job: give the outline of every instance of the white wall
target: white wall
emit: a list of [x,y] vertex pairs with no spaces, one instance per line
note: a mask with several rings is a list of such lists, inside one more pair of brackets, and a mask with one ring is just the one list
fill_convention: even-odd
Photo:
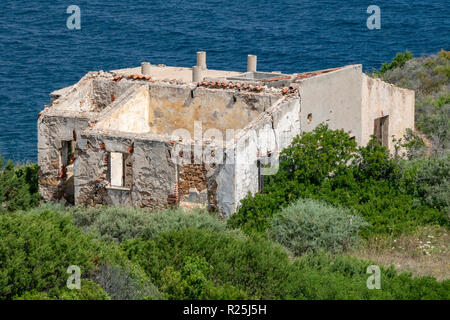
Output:
[[392,142],[392,135],[397,139],[402,138],[408,128],[414,129],[414,114],[415,96],[414,91],[403,89],[387,83],[379,79],[373,79],[362,73],[362,84],[361,88],[362,102],[361,106],[362,122],[362,137],[361,144],[367,144],[374,130],[374,120],[380,117],[389,116],[389,142],[388,147],[392,153],[394,150],[394,145]]
[[[305,79],[301,82],[299,88],[301,100],[300,123],[302,132],[307,132],[312,131],[315,127],[321,123],[327,123],[331,129],[343,129],[351,135],[355,136],[358,143],[362,142],[361,117],[361,85],[362,65],[351,65],[329,73],[326,73]],[[307,117],[311,112],[312,116],[312,121],[308,124]]]

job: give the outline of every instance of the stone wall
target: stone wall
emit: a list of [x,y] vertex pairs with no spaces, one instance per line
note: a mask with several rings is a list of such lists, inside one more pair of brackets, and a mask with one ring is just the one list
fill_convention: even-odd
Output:
[[60,116],[44,116],[39,117],[38,124],[38,154],[39,176],[39,191],[42,197],[47,200],[56,200],[72,196],[64,191],[68,182],[67,168],[63,164],[61,160],[62,141],[77,141],[81,132],[88,127],[89,118],[66,117]]
[[241,129],[254,119],[274,102],[275,99],[270,95],[266,94],[259,94],[244,92],[239,92],[232,90],[217,90],[200,87],[174,86],[158,84],[159,85],[150,85],[150,114],[149,118],[150,126],[150,132],[157,134],[170,134],[177,129],[186,129],[193,136],[195,121],[201,122],[203,130],[212,129],[220,130],[224,136],[227,129]]

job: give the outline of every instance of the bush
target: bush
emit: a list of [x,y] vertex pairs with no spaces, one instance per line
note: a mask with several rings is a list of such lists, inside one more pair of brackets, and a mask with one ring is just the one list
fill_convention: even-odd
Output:
[[188,297],[194,298],[193,292],[201,292],[201,297],[211,299],[219,297],[235,298],[268,299],[278,299],[289,296],[292,291],[293,279],[289,279],[289,259],[283,248],[275,245],[263,238],[249,238],[239,233],[219,232],[195,229],[183,229],[169,231],[161,234],[153,240],[136,239],[123,242],[121,247],[128,255],[129,259],[141,265],[162,291],[167,290],[170,298]]
[[358,216],[350,215],[350,211],[339,207],[335,207],[320,201],[309,199],[300,199],[294,204],[284,209],[278,214],[274,216],[268,231],[269,238],[281,244],[288,249],[295,255],[300,255],[308,251],[316,251],[319,249],[324,249],[330,252],[337,253],[348,249],[356,243],[358,230],[366,224],[363,219]]
[[368,261],[360,260],[353,257],[344,256],[332,257],[322,252],[318,254],[306,254],[296,260],[294,265],[299,276],[298,281],[300,284],[299,291],[308,299],[324,299],[328,300],[335,299],[405,299],[412,300],[431,299],[448,300],[450,297],[450,280],[445,280],[441,283],[430,277],[412,278],[411,274],[407,273],[398,274],[392,266],[388,268],[380,266],[381,286],[380,290],[375,289],[371,290],[367,288],[367,280],[369,276],[367,273],[367,267],[376,263]]
[[87,209],[80,207],[75,207],[65,212],[73,217],[75,225],[105,241],[111,241],[120,242],[124,240],[139,237],[146,239],[150,239],[154,238],[159,234],[167,230],[187,228],[191,227],[216,231],[222,231],[226,229],[226,223],[213,216],[206,211],[196,210],[189,213],[184,211],[183,209],[152,212],[148,210],[122,207],[107,207]]
[[110,300],[110,298],[106,292],[97,284],[91,280],[81,279],[80,289],[71,289],[65,288],[54,290],[49,291],[51,292],[39,292],[35,290],[29,291],[20,296],[14,297],[14,300]]
[[412,278],[410,274],[397,274],[393,267],[387,268],[381,267],[381,290],[371,290],[367,288],[367,267],[375,263],[344,256],[331,256],[322,252],[303,255],[292,262],[285,251],[279,246],[259,237],[247,237],[237,234],[211,232],[206,230],[185,229],[169,231],[161,234],[153,240],[145,240],[137,239],[126,241],[121,245],[131,259],[141,264],[148,274],[166,294],[169,299],[201,299],[240,298],[247,297],[251,299],[449,299],[450,279],[441,283],[432,278]]
[[[15,296],[21,296],[32,289],[36,295],[47,295],[51,298],[58,297],[60,293],[55,291],[65,287],[68,276],[67,269],[70,265],[77,265],[81,270],[82,278],[91,279],[96,270],[105,263],[131,269],[136,277],[140,277],[149,281],[145,274],[136,266],[132,265],[114,244],[108,246],[90,235],[83,234],[82,230],[74,226],[70,217],[63,217],[57,212],[48,207],[32,209],[28,213],[18,212],[0,214],[0,299],[10,299]],[[63,297],[83,294],[79,297],[88,297],[90,293],[83,291],[76,293],[67,291]]]
[[413,54],[409,51],[408,50],[404,52],[406,53],[397,53],[392,62],[383,64],[378,75],[382,75],[388,71],[394,69],[403,67],[407,61],[413,58]]
[[264,184],[264,194],[249,195],[241,201],[241,205],[236,214],[232,215],[228,222],[229,226],[235,228],[239,227],[247,233],[262,233],[268,228],[271,217],[288,205],[300,198],[311,198],[353,209],[371,225],[362,229],[362,235],[366,236],[376,233],[398,234],[411,231],[419,225],[429,224],[448,225],[445,212],[437,208],[430,207],[423,198],[404,190],[401,183],[402,171],[398,160],[391,157],[387,149],[373,138],[367,146],[356,148],[355,144],[343,130],[329,130],[326,125],[320,125],[311,132],[304,133],[302,137],[295,138],[290,146],[281,152],[279,170],[275,175],[266,177]]
[[402,184],[406,191],[414,195],[423,199],[428,206],[442,210],[450,214],[450,151],[446,155],[440,156],[436,156],[429,158],[420,158],[410,161],[405,161],[402,163],[403,167]]
[[449,148],[450,136],[450,123],[449,119],[450,111],[450,103],[449,96],[450,86],[449,82],[450,74],[450,56],[449,51],[442,51],[437,54],[432,55],[428,57],[422,57],[411,59],[405,62],[402,67],[392,65],[392,68],[380,75],[382,80],[415,91],[415,124],[416,128],[426,135],[432,144],[433,153],[441,153]]
[[133,270],[130,266],[124,267],[118,265],[102,264],[99,269],[95,271],[92,277],[107,293],[111,298],[113,300],[143,300],[141,299],[149,300],[160,299],[161,295],[156,287],[151,283],[149,277],[143,276],[139,270]]
[[84,275],[94,268],[96,259],[101,258],[101,252],[99,244],[95,243],[89,236],[83,235],[81,231],[73,226],[69,218],[61,218],[58,214],[51,211],[44,211],[37,214],[31,214],[9,213],[0,215],[0,261],[0,298],[4,299],[19,295],[31,289],[38,291],[44,291],[54,288],[62,287],[65,283],[68,276],[66,272],[68,266],[73,265],[79,266]]
[[4,159],[0,156],[0,205],[1,203],[0,211],[13,211],[22,209],[25,210],[38,205],[39,201],[38,184],[38,166],[34,164],[18,166],[11,161],[4,163]]
[[228,222],[229,226],[235,228],[239,227],[248,232],[264,232],[268,226],[268,220],[274,214],[303,195],[305,190],[321,185],[324,181],[334,177],[343,183],[353,174],[348,168],[348,162],[352,160],[356,151],[356,143],[342,130],[329,130],[327,125],[320,125],[312,132],[304,133],[302,137],[296,136],[290,145],[281,152],[279,160],[279,169],[276,175],[265,177],[264,188],[264,194],[249,195],[243,200],[237,214],[232,215]]
[[224,286],[216,285],[210,280],[213,267],[208,263],[204,257],[192,256],[188,256],[185,261],[183,266],[180,272],[175,270],[172,265],[163,269],[161,275],[162,290],[166,293],[166,298],[179,300],[186,299],[211,299],[215,300],[222,299],[228,300],[239,299],[243,299],[248,298],[243,290],[239,290],[229,284]]

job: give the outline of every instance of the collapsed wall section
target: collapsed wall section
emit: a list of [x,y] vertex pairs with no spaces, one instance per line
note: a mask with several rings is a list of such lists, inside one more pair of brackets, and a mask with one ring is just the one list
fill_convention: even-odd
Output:
[[[111,133],[107,135],[92,132],[82,136],[79,146],[80,152],[77,162],[75,173],[75,193],[76,203],[91,206],[102,204],[117,205],[126,205],[156,209],[166,208],[171,202],[170,198],[175,196],[176,174],[175,166],[170,159],[171,146],[168,142],[143,139],[130,134],[121,133],[119,134]],[[113,169],[111,159],[112,154],[117,154],[124,157],[123,168],[120,173],[124,176],[124,185],[112,185],[111,180]]]
[[98,119],[99,113],[132,85],[128,83],[114,83],[108,74],[96,73],[89,73],[73,86],[56,91],[51,94],[51,105],[46,107],[38,114],[38,164],[40,169],[39,178],[39,188],[41,196],[47,200],[56,200],[65,199],[72,203],[74,199],[74,165],[77,155],[77,141],[81,133],[92,126]]
[[286,100],[283,97],[264,113],[243,130],[242,134],[236,139],[235,172],[235,196],[232,213],[239,207],[240,202],[249,192],[253,194],[263,190],[263,176],[275,174],[278,170],[278,157],[280,152],[289,145],[294,137],[300,133],[300,97],[292,99]]
[[[172,206],[196,207],[200,206],[212,211],[218,211],[226,215],[231,214],[234,201],[234,171],[231,164],[210,162],[188,163],[180,163],[175,154],[181,149],[173,142],[161,140],[156,135],[136,135],[119,132],[111,132],[106,135],[99,132],[90,132],[82,135],[78,144],[79,152],[75,168],[75,195],[76,203],[91,206],[107,204],[112,205],[125,205],[155,209],[162,209]],[[112,174],[114,169],[111,159],[112,153],[121,155],[128,161],[123,163],[124,185],[113,185]]]
[[157,134],[170,134],[178,129],[185,129],[193,136],[195,122],[201,122],[203,130],[212,129],[216,129],[220,131],[224,134],[227,129],[240,129],[244,127],[266,109],[273,103],[273,96],[268,94],[258,94],[221,89],[210,89],[201,87],[183,86],[175,86],[156,84],[150,86],[150,114],[149,118],[150,132]]
[[[88,127],[89,118],[54,116],[41,116],[38,121],[38,154],[39,176],[39,191],[41,196],[47,200],[59,200],[63,198],[73,202],[73,185],[74,181],[73,172],[73,163],[77,153],[68,154],[69,142],[76,142],[81,132]],[[71,147],[72,152],[76,150],[73,143]]]

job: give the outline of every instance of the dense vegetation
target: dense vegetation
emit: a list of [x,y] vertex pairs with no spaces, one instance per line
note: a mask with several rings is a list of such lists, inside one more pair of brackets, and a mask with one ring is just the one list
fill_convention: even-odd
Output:
[[[275,176],[266,176],[264,194],[249,195],[242,201],[239,211],[226,222],[211,213],[200,210],[186,212],[180,209],[152,212],[141,209],[115,207],[85,208],[39,203],[36,165],[18,165],[0,160],[0,299],[450,299],[450,280],[438,281],[432,277],[414,277],[407,273],[398,273],[394,267],[381,266],[381,290],[367,289],[367,267],[377,263],[349,256],[350,250],[374,238],[411,233],[424,226],[438,226],[448,231],[450,202],[449,180],[450,154],[448,150],[448,51],[427,58],[413,59],[411,53],[399,54],[391,64],[385,64],[377,75],[384,79],[416,90],[418,107],[416,114],[418,127],[425,135],[412,131],[397,145],[406,148],[405,157],[393,156],[374,139],[365,147],[358,147],[343,130],[330,130],[325,124],[295,140],[281,154],[279,171]],[[66,288],[67,268],[72,265],[81,267],[81,290]]]
[[254,232],[265,232],[269,226],[272,216],[299,198],[311,198],[346,207],[363,217],[370,224],[363,228],[362,234],[366,236],[376,234],[396,234],[410,231],[419,225],[432,224],[447,226],[449,222],[445,198],[450,193],[440,185],[449,179],[450,172],[435,168],[432,163],[448,163],[449,158],[435,159],[422,159],[426,167],[413,166],[403,160],[390,156],[387,149],[373,139],[367,146],[358,147],[343,130],[331,130],[325,125],[320,125],[315,130],[294,139],[293,143],[280,154],[279,170],[276,175],[266,177],[264,192],[250,195],[244,199],[238,213],[229,218],[229,226],[238,227],[249,233]]
[[394,60],[400,67],[386,66],[378,76],[383,80],[408,89],[414,90],[416,94],[416,101],[415,120],[416,128],[428,138],[432,144],[434,152],[443,153],[450,147],[450,69],[450,51],[442,51],[437,54],[426,57],[421,57],[413,59],[411,53],[398,54]]

